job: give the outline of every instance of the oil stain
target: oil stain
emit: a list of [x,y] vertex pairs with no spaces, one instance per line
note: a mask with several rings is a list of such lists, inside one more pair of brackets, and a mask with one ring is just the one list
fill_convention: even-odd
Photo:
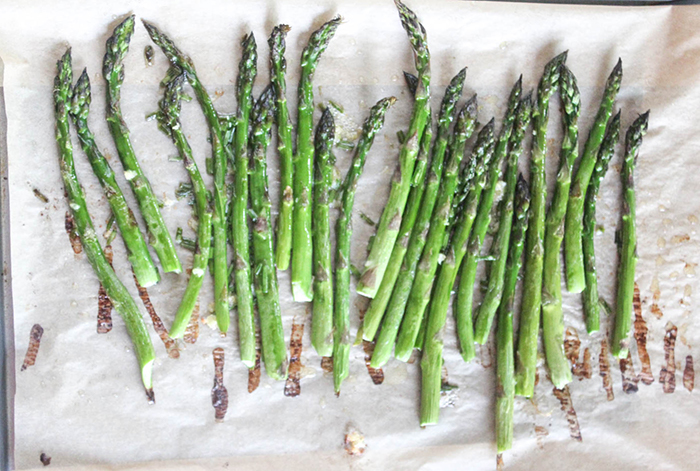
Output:
[[179,358],[180,354],[176,344],[175,340],[170,337],[162,321],[156,312],[146,288],[140,285],[134,273],[134,281],[141,299],[152,321],[154,329],[164,344],[169,357],[174,359]]
[[626,358],[621,358],[619,361],[620,369],[622,377],[622,390],[627,394],[632,394],[638,392],[638,383],[640,379],[635,372],[630,352],[628,351]]
[[28,348],[22,365],[20,371],[24,371],[29,367],[34,365],[36,360],[42,336],[43,336],[44,330],[40,324],[34,324],[30,332],[30,338]]
[[654,379],[651,367],[650,359],[647,348],[648,327],[643,317],[641,300],[639,287],[636,282],[634,286],[633,305],[635,317],[634,324],[634,336],[637,346],[638,355],[642,368],[639,378],[643,384],[648,385],[653,383]]
[[[110,332],[113,326],[111,313],[113,306],[111,301],[106,292],[104,286],[100,283],[98,291],[98,302],[97,325],[97,333],[102,334]],[[111,267],[113,259],[113,251],[111,245],[106,245],[104,251],[105,256]]]
[[75,254],[80,254],[82,251],[82,244],[79,236],[75,228],[75,224],[74,219],[70,212],[66,211],[65,216],[65,229],[68,235],[69,239],[72,249]]
[[561,410],[565,412],[569,428],[571,438],[577,441],[583,441],[577,416],[568,386],[566,386],[562,389],[553,388],[553,392],[559,401],[561,406]]
[[375,343],[363,340],[363,348],[365,355],[365,362],[367,370],[372,380],[373,384],[378,385],[382,384],[385,378],[383,370],[380,368],[374,368],[370,366],[371,358],[375,347]]
[[544,447],[544,440],[549,434],[547,428],[543,426],[535,425],[534,430],[535,430],[536,440],[537,445],[539,449],[543,449]]
[[183,335],[183,341],[190,344],[195,344],[198,338],[200,331],[200,310],[199,301],[196,301],[190,320]]
[[293,321],[290,343],[290,360],[287,379],[285,384],[284,395],[288,397],[295,397],[299,395],[301,391],[300,385],[302,364],[301,362],[302,342],[304,327],[304,323],[298,324],[296,317]]
[[333,372],[333,358],[331,357],[322,357],[321,362],[321,367],[325,374],[326,373],[332,374]]
[[252,393],[259,387],[261,376],[261,345],[260,332],[257,328],[255,337],[256,343],[256,355],[254,367],[248,370],[248,392]]
[[614,400],[614,394],[612,384],[612,378],[610,375],[610,370],[609,351],[607,342],[604,338],[601,342],[601,348],[599,358],[599,373],[602,379],[604,389],[606,392],[608,402]]
[[685,388],[690,392],[692,392],[694,388],[694,373],[695,375],[694,367],[693,358],[690,354],[686,358],[686,363],[683,376],[683,383]]
[[228,394],[223,382],[224,356],[224,350],[220,347],[218,347],[213,350],[213,358],[215,370],[214,380],[214,384],[211,392],[212,404],[215,410],[215,418],[217,422],[222,422],[224,419],[227,412],[228,404]]
[[666,326],[666,333],[664,339],[664,343],[665,359],[666,365],[661,369],[659,381],[663,384],[663,389],[665,393],[673,393],[676,385],[675,372],[675,346],[677,334],[677,327],[669,321]]

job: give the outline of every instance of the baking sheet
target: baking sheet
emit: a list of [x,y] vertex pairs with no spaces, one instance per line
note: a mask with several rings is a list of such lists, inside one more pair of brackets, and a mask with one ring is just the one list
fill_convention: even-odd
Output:
[[[389,362],[382,385],[374,385],[365,367],[363,347],[353,348],[350,375],[338,399],[310,344],[307,306],[291,302],[288,273],[279,274],[285,330],[288,342],[292,323],[304,324],[301,393],[296,399],[283,396],[284,384],[264,377],[255,393],[247,393],[247,371],[237,360],[235,321],[227,339],[203,324],[198,343],[184,347],[178,360],[169,359],[156,334],[155,407],[146,404],[128,337],[117,314],[112,333],[95,334],[98,284],[84,256],[73,255],[64,228],[65,202],[57,164],[51,92],[56,60],[71,43],[76,77],[87,66],[93,86],[91,125],[99,144],[116,169],[121,169],[104,120],[104,83],[100,75],[104,43],[113,28],[129,11],[162,27],[195,61],[201,78],[223,113],[235,111],[234,91],[240,39],[251,28],[256,34],[260,59],[256,94],[267,84],[267,35],[275,23],[288,22],[289,99],[294,104],[299,55],[311,31],[338,12],[345,19],[322,59],[315,78],[317,102],[333,99],[359,125],[375,101],[390,94],[399,98],[373,148],[360,184],[356,207],[378,221],[397,156],[396,132],[406,127],[411,103],[400,72],[413,69],[409,45],[391,2],[218,2],[211,0],[192,2],[23,2],[12,0],[0,4],[0,55],[5,65],[5,97],[7,106],[16,374],[14,457],[17,469],[40,467],[39,454],[52,456],[52,466],[70,469],[270,469],[493,469],[495,465],[493,348],[482,348],[476,361],[465,365],[458,356],[452,318],[448,319],[445,360],[450,382],[460,387],[454,408],[443,409],[439,427],[418,428],[419,365]],[[700,415],[698,395],[684,388],[682,375],[700,332],[692,323],[693,293],[698,293],[698,181],[700,140],[696,132],[700,111],[700,10],[695,7],[585,7],[496,3],[411,1],[427,29],[432,56],[434,109],[453,73],[468,65],[464,97],[479,92],[481,122],[501,118],[508,91],[521,72],[525,89],[535,88],[546,60],[569,48],[568,64],[578,78],[583,100],[580,135],[587,136],[606,78],[618,56],[623,58],[624,78],[617,105],[623,108],[623,130],[641,112],[651,108],[650,127],[637,168],[639,243],[638,275],[654,383],[625,395],[619,365],[610,358],[614,400],[608,402],[599,371],[600,335],[588,337],[581,318],[579,296],[564,293],[566,325],[576,330],[584,348],[590,348],[592,377],[571,383],[570,391],[583,441],[572,440],[567,419],[541,366],[535,400],[516,400],[514,449],[503,456],[507,469],[520,470],[548,467],[600,470],[615,468],[695,469],[700,453],[696,431]],[[186,226],[190,207],[175,200],[174,189],[188,177],[179,163],[167,162],[176,149],[144,116],[157,108],[158,84],[168,65],[157,48],[154,66],[146,68],[143,51],[150,40],[138,24],[127,61],[122,103],[136,152],[156,192],[165,202],[164,216],[171,231]],[[619,220],[619,154],[603,185],[598,213],[605,230],[597,239],[601,295],[614,302],[615,265],[614,230]],[[229,393],[229,411],[224,423],[216,423],[210,397],[213,375],[212,348],[226,349],[225,384]],[[150,292],[157,312],[169,326],[187,279],[169,274]],[[75,141],[77,167],[96,226],[103,231],[108,214],[99,186]],[[184,108],[182,121],[201,167],[210,153],[205,123],[196,103]],[[675,392],[666,394],[658,378],[667,363],[663,337],[668,322],[677,326]],[[41,323],[45,331],[36,365],[19,372],[32,324]],[[361,266],[372,230],[356,213],[352,262]],[[551,189],[558,158],[558,99],[553,100],[548,172]],[[361,457],[350,457],[343,449],[343,437],[351,427],[364,434],[368,447]],[[114,244],[116,272],[136,296],[120,238]],[[272,199],[277,202],[276,153],[269,152]],[[354,335],[363,301],[355,297],[351,318]],[[206,282],[201,304],[204,316],[211,301],[211,282]],[[338,150],[338,166],[344,174],[351,155]],[[51,199],[46,205],[33,196],[34,187]],[[641,371],[636,345],[631,349],[636,373]],[[185,266],[192,262],[189,252],[180,251]],[[127,200],[134,202],[121,175]]]

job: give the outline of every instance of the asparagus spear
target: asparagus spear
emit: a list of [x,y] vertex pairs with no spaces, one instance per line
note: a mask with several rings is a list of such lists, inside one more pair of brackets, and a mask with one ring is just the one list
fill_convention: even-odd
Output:
[[[428,319],[425,330],[425,337],[423,341],[423,354],[421,360],[421,396],[420,419],[421,426],[438,424],[444,341],[444,329],[450,297],[458,269],[466,252],[468,240],[477,210],[478,203],[485,179],[485,169],[494,151],[493,118],[480,132],[470,158],[477,161],[475,165],[468,164],[464,167],[461,177],[469,179],[472,167],[476,172],[469,184],[460,190],[468,192],[467,196],[456,195],[464,202],[457,207],[452,235],[444,252],[445,258],[441,265],[430,301],[430,305],[427,313]],[[446,205],[447,210],[440,211],[444,221],[449,220],[447,215],[452,205]],[[445,222],[435,220],[434,222],[444,226]],[[443,239],[442,236],[438,241],[438,247]],[[411,349],[415,342],[410,342]],[[397,343],[397,359],[399,347]],[[425,296],[431,296],[429,291]]]
[[177,311],[169,334],[171,338],[181,338],[184,334],[192,316],[209,262],[211,245],[211,230],[212,212],[208,199],[206,186],[193,157],[191,148],[182,130],[179,119],[185,78],[182,74],[167,82],[163,99],[159,103],[160,110],[157,115],[160,127],[172,140],[176,147],[191,181],[198,221],[198,234],[191,274],[184,294]]
[[513,416],[515,388],[514,369],[513,326],[515,292],[521,265],[521,259],[528,220],[529,192],[525,180],[520,174],[515,192],[515,201],[503,207],[509,207],[508,216],[512,213],[515,205],[515,212],[512,216],[512,231],[505,275],[504,289],[498,312],[498,320],[496,340],[497,348],[496,427],[497,447],[499,454],[512,447],[513,429]]
[[[427,305],[431,298],[431,293],[440,254],[443,248],[444,232],[447,226],[452,205],[452,197],[443,194],[432,216],[430,228],[409,298],[395,349],[395,357],[402,361],[408,361],[413,350]],[[478,203],[485,184],[487,169],[494,153],[494,118],[480,131],[470,159],[476,159],[476,166],[472,167],[468,162],[465,170],[469,171],[474,168],[475,174],[470,183],[461,191],[468,191],[468,197],[456,196],[464,200],[464,207],[461,211],[463,220],[458,236],[468,238],[477,212]],[[467,249],[466,241],[453,241],[453,247],[456,267],[459,267]],[[437,326],[433,325],[432,329],[427,325],[426,335],[435,335]],[[447,292],[440,295],[448,298],[454,283],[454,276]],[[432,324],[432,318],[427,321]],[[439,318],[442,314],[435,314]],[[469,174],[462,177],[468,178]],[[436,303],[441,304],[442,300]]]
[[80,238],[83,249],[98,279],[104,288],[114,307],[122,317],[134,346],[141,372],[141,377],[149,402],[154,402],[152,379],[152,368],[155,357],[155,352],[148,332],[139,309],[126,288],[119,279],[105,256],[99,241],[86,205],[84,193],[75,171],[72,143],[71,143],[68,112],[70,108],[72,76],[71,53],[70,47],[57,63],[57,74],[54,81],[53,95],[56,119],[56,137],[59,147],[59,160],[61,174],[70,209],[74,219],[76,231]]
[[493,157],[487,170],[487,181],[479,203],[477,214],[470,237],[466,257],[462,264],[455,306],[458,337],[460,342],[463,361],[471,361],[475,355],[474,341],[480,344],[485,343],[490,331],[490,325],[478,325],[475,332],[472,326],[472,316],[473,288],[476,276],[476,272],[482,244],[488,228],[497,185],[501,171],[503,160],[508,152],[508,145],[513,129],[522,90],[522,75],[511,90],[503,123]]
[[565,260],[567,287],[570,292],[577,293],[581,292],[585,286],[585,275],[582,244],[582,223],[584,207],[584,201],[591,175],[593,171],[601,144],[604,136],[606,125],[612,114],[613,105],[621,84],[622,76],[622,63],[619,59],[607,80],[603,97],[592,128],[586,142],[578,168],[571,185],[570,194],[566,215],[565,236]]
[[81,145],[103,189],[108,202],[114,215],[128,253],[128,258],[133,268],[140,285],[146,287],[151,286],[158,282],[160,278],[158,271],[152,260],[145,241],[134,216],[116,180],[113,170],[96,145],[94,136],[88,126],[88,117],[91,100],[90,80],[85,69],[73,89],[69,112],[76,127]]
[[323,25],[311,35],[309,42],[302,54],[301,62],[302,68],[298,92],[297,137],[297,151],[294,168],[294,186],[293,190],[294,200],[292,252],[292,292],[295,302],[312,302],[313,296],[312,284],[313,260],[311,206],[314,152],[313,135],[313,122],[314,102],[312,81],[319,60],[335,33],[342,18],[336,17]]
[[[363,339],[369,341],[373,341],[375,337],[391,297],[397,277],[407,250],[413,226],[416,220],[425,188],[424,182],[432,137],[432,118],[429,114],[427,123],[421,140],[421,144],[414,169],[414,173],[404,215],[401,222],[397,240],[388,263],[386,271],[376,295],[371,301],[365,314],[362,325]],[[417,77],[404,72],[409,89],[414,93],[417,85]]]
[[393,96],[381,100],[375,104],[363,125],[363,131],[356,148],[350,168],[343,183],[340,212],[336,228],[336,258],[334,296],[334,331],[333,364],[334,383],[335,393],[339,394],[342,383],[349,373],[349,355],[351,344],[349,329],[350,291],[350,256],[352,229],[352,212],[356,190],[359,178],[363,170],[366,157],[373,143],[375,136],[384,124],[384,117],[389,107],[397,100]]
[[333,174],[334,168],[331,150],[335,136],[334,131],[335,125],[330,108],[326,108],[316,129],[315,146],[315,171],[313,216],[314,293],[311,342],[318,354],[323,357],[333,355],[333,295],[330,222],[330,190],[333,183]]
[[626,358],[629,348],[629,334],[631,323],[633,304],[633,296],[637,258],[636,217],[636,199],[634,181],[634,170],[643,138],[648,128],[649,110],[638,117],[628,129],[626,135],[624,160],[621,174],[623,189],[623,200],[620,261],[618,274],[617,307],[613,337],[611,344],[611,352],[615,358]]
[[[269,85],[257,101],[252,111],[250,193],[251,197],[253,231],[254,279],[260,322],[260,329],[262,345],[262,354],[267,374],[274,379],[284,379],[287,374],[287,355],[280,309],[278,283],[274,257],[274,246],[271,222],[271,203],[268,191],[268,183],[266,153],[271,137],[271,128],[274,116],[275,93]],[[237,278],[236,287],[241,286]],[[240,313],[240,298],[239,296],[238,308]]]
[[493,320],[502,298],[504,287],[507,255],[510,242],[512,229],[514,197],[518,172],[518,160],[523,148],[523,140],[530,121],[532,107],[531,94],[520,101],[515,122],[510,141],[510,146],[505,174],[506,185],[503,197],[499,204],[499,223],[497,232],[492,242],[490,253],[493,261],[490,267],[488,278],[488,287],[476,316],[475,331],[490,331]]
[[[192,60],[175,46],[172,40],[150,23],[143,21],[144,25],[153,41],[163,52],[171,63],[181,69],[186,74],[187,80],[193,89],[210,129],[213,155],[214,187],[213,195],[214,209],[212,220],[213,248],[213,263],[215,311],[218,327],[222,333],[226,334],[230,322],[228,292],[228,268],[226,224],[226,208],[227,200],[225,179],[227,162],[232,158],[230,150],[225,146],[220,119],[206,90],[199,80]],[[253,367],[255,363],[255,350],[253,345],[253,350],[241,348],[241,360],[247,367]]]
[[171,237],[161,213],[158,200],[154,194],[149,181],[145,175],[136,157],[129,135],[129,131],[122,114],[120,100],[121,87],[124,79],[124,66],[123,62],[128,52],[130,40],[134,30],[134,15],[131,15],[116,27],[111,37],[106,42],[106,52],[103,62],[103,75],[107,83],[106,91],[107,97],[107,122],[115,143],[125,174],[138,203],[142,215],[147,227],[149,243],[152,245],[165,272],[174,272],[179,274],[182,270],[182,266],[177,254]]
[[578,120],[580,113],[580,95],[575,76],[563,63],[560,68],[559,89],[563,107],[563,137],[555,190],[545,223],[545,229],[542,292],[542,316],[543,340],[547,364],[552,382],[556,388],[561,389],[572,380],[571,370],[564,349],[564,323],[562,305],[560,254],[564,231],[566,208],[568,202],[572,168],[578,155]]
[[596,221],[596,202],[599,188],[607,171],[609,163],[613,156],[615,147],[619,137],[620,127],[620,112],[618,112],[608,125],[591,178],[585,200],[583,223],[583,247],[586,282],[582,297],[586,325],[588,333],[593,333],[598,331],[600,327],[599,310],[599,298],[597,284],[594,237]]
[[532,116],[534,132],[531,156],[530,173],[530,218],[525,247],[525,270],[523,296],[520,319],[518,345],[516,359],[516,394],[527,397],[533,394],[537,356],[537,343],[541,306],[543,259],[544,246],[543,248],[546,195],[545,162],[547,140],[547,126],[549,119],[549,100],[556,90],[559,81],[560,67],[566,60],[567,51],[553,58],[546,66],[538,87],[537,105]]
[[291,27],[285,25],[278,25],[273,30],[268,42],[270,50],[270,77],[276,99],[276,103],[277,147],[280,160],[280,202],[277,223],[276,265],[279,270],[286,270],[289,266],[292,244],[293,184],[293,161],[292,126],[287,105],[286,92],[286,61],[284,56],[286,48],[285,38]]
[[[238,104],[237,119],[234,141],[234,182],[229,211],[232,243],[233,247],[233,271],[237,298],[238,332],[242,358],[249,359],[248,368],[254,368],[255,350],[255,332],[254,305],[251,282],[248,213],[249,190],[248,185],[249,171],[248,140],[250,112],[253,105],[252,89],[257,73],[257,54],[255,36],[251,33],[243,38],[242,45],[243,53],[240,61],[236,88]],[[265,361],[267,373],[272,376],[269,363]],[[260,304],[260,292],[257,298]],[[286,376],[286,368],[282,375]]]
[[409,127],[399,153],[399,164],[392,179],[389,199],[384,209],[367,259],[364,265],[363,273],[357,287],[357,293],[370,298],[375,297],[382,281],[401,226],[402,219],[411,187],[411,183],[422,136],[430,114],[429,100],[430,96],[430,57],[425,29],[420,23],[414,12],[398,0],[395,1],[402,24],[409,37],[415,56],[415,62],[418,73],[418,87],[415,93],[415,100]]
[[[444,194],[453,194],[462,158],[464,152],[452,152],[444,169],[444,181],[443,177],[443,166],[451,124],[454,119],[456,108],[456,103],[461,95],[466,69],[462,69],[452,80],[446,91],[442,104],[438,122],[438,129],[433,148],[430,172],[425,182],[425,188],[419,210],[411,234],[407,249],[384,318],[381,330],[372,357],[371,367],[379,368],[387,362],[391,354],[406,307],[420,257],[425,245],[435,204],[440,190]],[[454,139],[464,141],[473,130],[475,118],[476,107],[473,102],[471,106],[464,106],[455,129],[459,136]],[[445,188],[440,185],[443,180]]]

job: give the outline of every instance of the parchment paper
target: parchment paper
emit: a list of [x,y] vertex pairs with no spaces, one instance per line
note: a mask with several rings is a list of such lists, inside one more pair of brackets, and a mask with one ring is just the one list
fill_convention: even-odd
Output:
[[[264,378],[254,394],[247,393],[247,372],[238,360],[235,321],[227,339],[203,324],[198,343],[184,347],[178,360],[169,359],[157,335],[152,336],[159,357],[155,366],[156,406],[147,405],[128,336],[115,312],[113,331],[103,336],[95,333],[98,284],[84,256],[73,255],[64,228],[65,203],[57,162],[51,93],[56,61],[70,42],[76,76],[87,66],[94,89],[90,124],[133,206],[104,118],[104,82],[100,75],[105,39],[129,11],[162,27],[195,62],[201,78],[222,112],[235,112],[234,87],[242,35],[252,29],[258,41],[260,71],[256,94],[268,83],[266,38],[273,25],[283,21],[293,27],[288,39],[290,106],[294,108],[300,53],[312,30],[339,12],[345,19],[322,59],[315,78],[317,102],[333,99],[359,125],[376,100],[392,94],[399,98],[373,148],[360,184],[356,207],[378,221],[388,193],[388,183],[398,155],[396,132],[406,127],[412,101],[403,83],[402,70],[414,71],[408,42],[391,1],[328,2],[106,1],[7,1],[0,4],[0,55],[4,62],[8,133],[15,341],[16,345],[15,462],[18,469],[40,467],[39,454],[52,456],[52,468],[89,469],[491,469],[495,468],[493,347],[480,349],[478,361],[465,365],[458,355],[452,318],[447,323],[446,367],[459,392],[455,407],[442,410],[439,426],[423,430],[418,426],[419,365],[389,362],[383,385],[373,385],[365,367],[362,347],[352,348],[350,376],[338,398],[309,343],[307,306],[291,302],[288,273],[279,273],[286,339],[294,321],[304,324],[301,395],[293,399],[283,396],[284,383]],[[639,383],[637,394],[624,394],[619,366],[610,357],[614,399],[608,402],[599,373],[598,352],[611,320],[603,316],[603,333],[586,335],[578,295],[564,294],[567,327],[577,330],[583,348],[590,348],[592,378],[572,382],[570,390],[583,441],[572,441],[566,417],[541,366],[535,399],[516,401],[514,449],[503,456],[507,469],[696,469],[699,458],[700,400],[683,386],[683,371],[700,335],[692,321],[693,293],[697,293],[698,236],[700,149],[700,7],[585,7],[463,2],[410,2],[427,28],[432,55],[434,110],[452,74],[468,65],[464,98],[479,93],[481,123],[502,115],[505,97],[521,72],[525,91],[535,87],[546,61],[566,48],[582,94],[581,139],[586,137],[601,97],[601,86],[619,56],[624,60],[624,79],[617,106],[623,108],[623,131],[639,113],[651,108],[650,130],[643,145],[637,169],[639,242],[638,280],[646,323],[654,384]],[[175,201],[174,188],[187,177],[180,163],[167,162],[175,147],[144,116],[156,109],[167,61],[156,48],[155,65],[146,68],[143,51],[150,40],[138,24],[126,65],[122,104],[136,152],[157,194],[165,201],[163,213],[171,233],[187,225],[190,210],[185,201]],[[602,189],[598,217],[605,230],[597,239],[601,295],[614,304],[616,256],[614,238],[620,211],[620,147]],[[213,375],[212,348],[225,347],[225,382],[231,403],[224,423],[215,423],[210,396]],[[105,201],[85,157],[75,141],[77,167],[96,226],[103,231],[108,214]],[[169,274],[150,293],[159,315],[169,326],[187,279]],[[183,123],[201,168],[210,153],[205,124],[196,103],[184,106]],[[675,351],[675,393],[665,393],[658,377],[667,360],[663,346],[667,321],[679,327]],[[548,170],[550,193],[559,156],[559,99],[553,100]],[[39,322],[45,330],[36,365],[19,372],[32,325]],[[354,212],[353,262],[360,267],[372,229]],[[343,436],[353,426],[365,436],[368,448],[362,457],[349,457],[343,449]],[[116,272],[135,295],[120,237],[114,243]],[[277,157],[270,151],[272,199],[277,202]],[[357,330],[363,299],[357,298],[352,311],[352,333]],[[204,317],[212,299],[209,279],[201,297]],[[344,175],[351,154],[337,150],[338,167]],[[35,187],[51,199],[46,205],[32,195]],[[642,368],[633,342],[632,356],[636,373]],[[181,249],[182,262],[189,267],[192,255]],[[520,164],[526,170],[527,152]]]

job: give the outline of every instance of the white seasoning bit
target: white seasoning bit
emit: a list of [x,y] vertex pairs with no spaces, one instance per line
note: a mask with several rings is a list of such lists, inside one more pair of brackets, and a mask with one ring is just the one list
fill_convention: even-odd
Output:
[[217,330],[218,328],[217,324],[216,317],[215,315],[208,315],[204,320],[204,322],[207,326],[213,330]]
[[81,206],[79,204],[71,202],[69,205],[72,210],[76,211],[80,210]]
[[205,272],[204,269],[200,268],[196,268],[192,269],[192,275],[199,277],[203,276]]
[[348,433],[345,436],[345,444],[344,446],[347,453],[352,456],[355,456],[363,454],[367,446],[364,437],[361,433],[354,429],[350,429]]
[[446,257],[443,253],[440,253],[438,257],[438,264],[442,264],[444,261]]
[[126,170],[125,172],[124,170],[124,175],[127,180],[130,181],[136,178],[137,177],[137,173],[135,171],[131,170]]

